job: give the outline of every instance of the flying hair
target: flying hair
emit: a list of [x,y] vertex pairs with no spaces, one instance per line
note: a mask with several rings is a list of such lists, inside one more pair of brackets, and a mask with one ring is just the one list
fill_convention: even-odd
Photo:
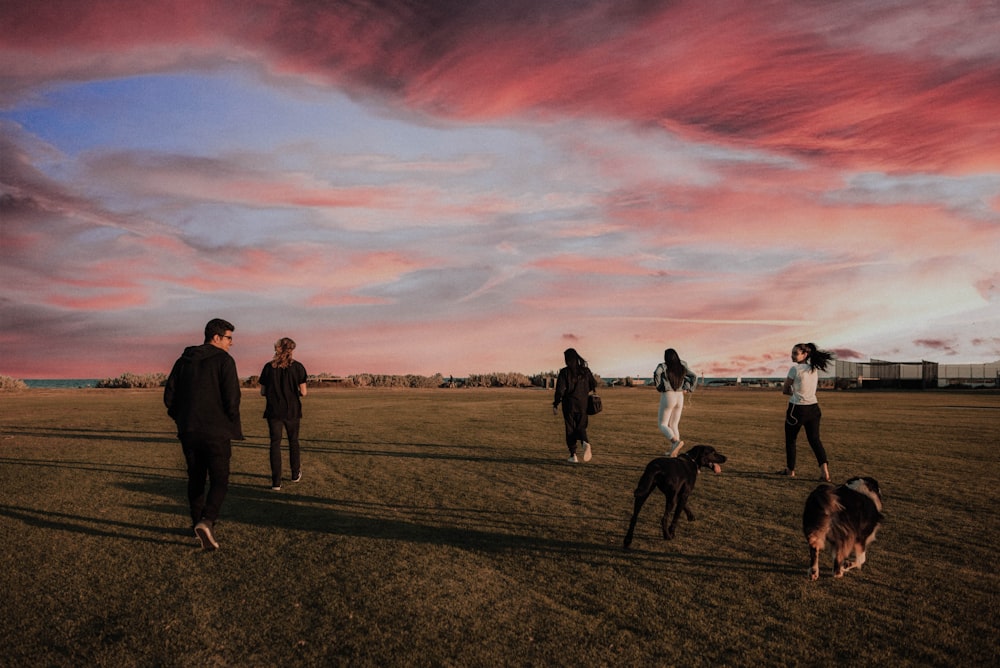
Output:
[[795,348],[806,353],[808,362],[811,368],[825,371],[831,361],[835,359],[835,355],[831,352],[818,349],[815,343],[796,343]]

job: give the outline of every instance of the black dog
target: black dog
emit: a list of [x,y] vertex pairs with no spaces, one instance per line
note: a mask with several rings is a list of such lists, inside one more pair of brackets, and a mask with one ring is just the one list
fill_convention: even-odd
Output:
[[[695,485],[700,467],[721,472],[720,464],[725,463],[727,458],[710,446],[698,445],[674,458],[661,457],[653,460],[647,465],[635,491],[634,510],[624,542],[624,548],[628,549],[632,543],[634,530],[639,512],[648,497],[655,488],[659,488],[666,497],[666,506],[662,521],[663,538],[668,540],[673,538],[679,516],[682,511],[686,514],[688,521],[694,521],[695,517],[687,505],[688,498]],[[672,521],[668,522],[672,509],[674,509]]]
[[[838,578],[852,568],[861,568],[866,559],[866,549],[875,538],[876,532],[884,518],[882,514],[882,502],[878,482],[872,477],[854,477],[838,487],[827,484],[819,485],[807,498],[803,514],[803,531],[809,546],[811,564],[809,574],[812,580],[818,580],[820,553],[828,545],[834,554],[833,575]],[[854,554],[854,561],[847,561],[852,550]]]

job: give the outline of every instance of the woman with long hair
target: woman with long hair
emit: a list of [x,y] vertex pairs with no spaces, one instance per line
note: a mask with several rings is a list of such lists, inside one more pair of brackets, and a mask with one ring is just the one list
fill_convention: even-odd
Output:
[[669,348],[664,351],[664,361],[657,366],[654,372],[654,385],[660,393],[658,420],[660,430],[670,442],[670,447],[667,451],[668,456],[675,458],[685,443],[680,439],[679,424],[684,406],[684,392],[693,391],[697,377],[688,368],[685,362],[681,360],[675,349]]
[[785,434],[786,468],[778,473],[791,477],[795,477],[796,455],[796,442],[799,431],[804,427],[809,444],[815,456],[820,469],[820,480],[830,482],[830,477],[827,456],[820,435],[821,412],[816,395],[818,384],[819,371],[825,371],[834,357],[833,353],[818,349],[814,343],[796,343],[791,352],[791,358],[794,364],[789,370],[783,386],[783,393],[791,397],[787,406],[784,429]]
[[558,407],[561,402],[565,426],[565,442],[570,454],[568,461],[572,463],[578,463],[577,452],[579,441],[583,447],[582,458],[585,463],[591,460],[592,452],[587,433],[588,420],[587,407],[587,395],[596,388],[596,381],[586,361],[572,347],[564,351],[565,366],[559,372],[557,379],[553,407],[553,415],[557,414]]
[[282,472],[281,451],[282,429],[287,434],[291,475],[292,482],[299,482],[302,476],[299,439],[300,423],[302,415],[301,400],[307,393],[307,374],[304,366],[292,358],[296,344],[292,339],[283,337],[274,344],[274,358],[263,367],[260,376],[261,395],[267,399],[264,417],[268,423],[270,442],[270,463],[272,479],[271,489],[277,491],[281,489]]

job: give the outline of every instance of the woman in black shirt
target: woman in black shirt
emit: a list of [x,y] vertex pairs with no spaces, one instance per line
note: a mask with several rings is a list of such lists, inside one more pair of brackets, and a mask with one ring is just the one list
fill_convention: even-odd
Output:
[[272,477],[271,490],[280,490],[282,476],[280,448],[283,428],[287,435],[289,446],[289,454],[292,482],[301,481],[301,470],[299,436],[300,421],[302,416],[301,400],[307,393],[307,374],[303,365],[292,357],[296,344],[292,339],[285,337],[275,343],[275,354],[273,360],[264,366],[260,375],[261,395],[267,399],[264,417],[268,422],[270,441],[270,462]]

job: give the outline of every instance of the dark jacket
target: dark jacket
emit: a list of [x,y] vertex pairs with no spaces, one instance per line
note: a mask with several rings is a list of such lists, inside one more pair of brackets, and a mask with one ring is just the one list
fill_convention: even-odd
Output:
[[568,367],[563,367],[558,374],[555,391],[553,406],[558,406],[559,402],[563,402],[563,412],[585,413],[587,405],[587,395],[596,388],[596,380],[588,367],[581,367],[580,372],[576,377],[571,375]]
[[264,366],[259,377],[259,383],[264,388],[266,400],[264,418],[284,420],[296,420],[302,418],[301,402],[299,390],[301,385],[307,382],[307,373],[303,365],[295,359],[287,368],[275,368],[269,363]]
[[187,347],[181,357],[176,361],[165,385],[164,400],[168,414],[177,424],[178,434],[195,434],[206,438],[243,440],[239,409],[241,393],[235,360],[226,351],[208,343],[197,346]]

